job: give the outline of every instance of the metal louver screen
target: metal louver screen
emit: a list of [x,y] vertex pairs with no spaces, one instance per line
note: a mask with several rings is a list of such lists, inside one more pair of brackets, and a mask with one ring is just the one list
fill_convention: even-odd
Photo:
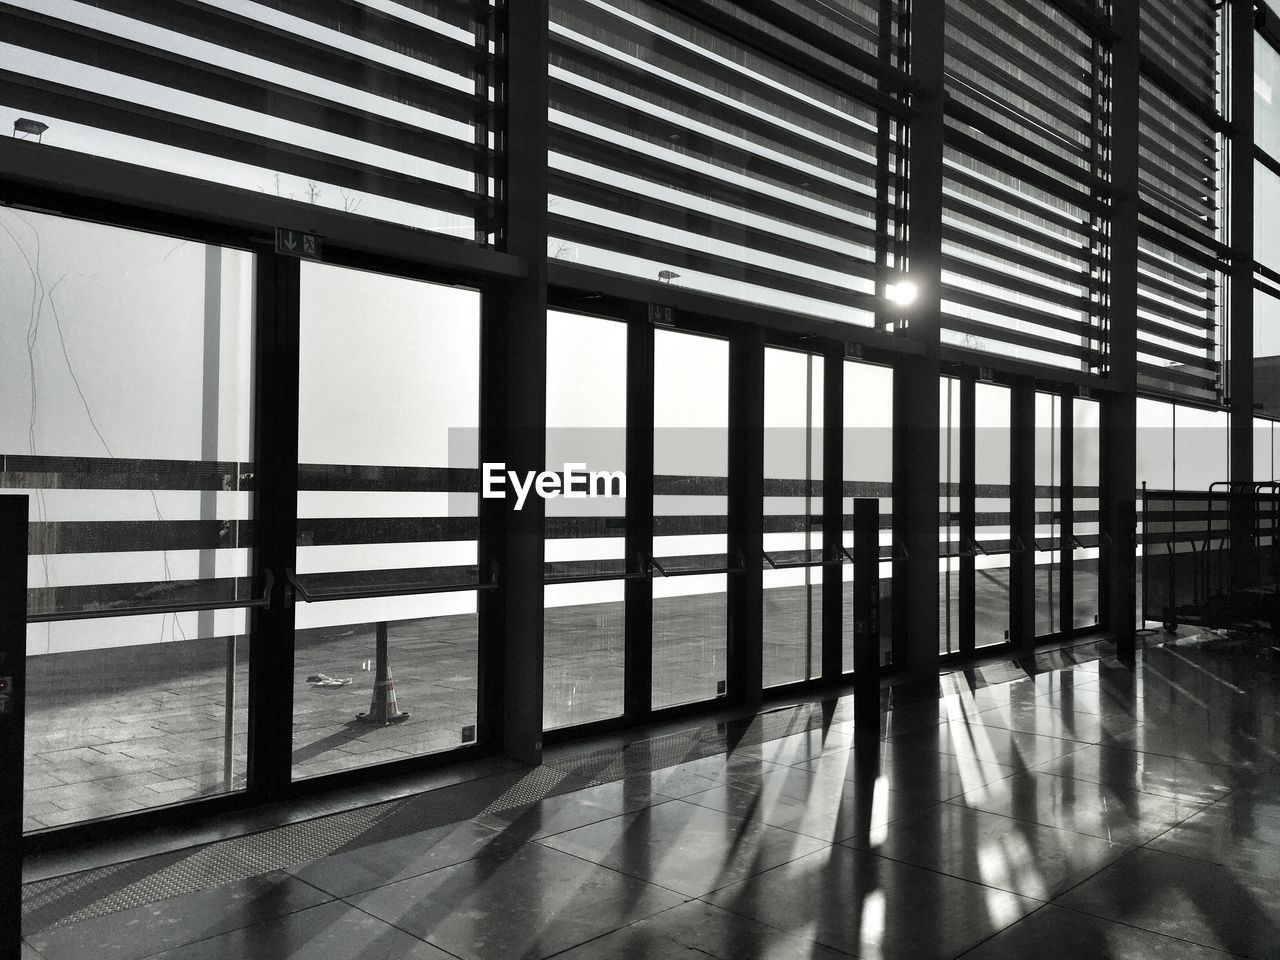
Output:
[[1217,13],[1211,0],[1192,0],[1175,4],[1144,0],[1140,9],[1143,74],[1140,86],[1139,147],[1140,236],[1138,310],[1138,375],[1142,387],[1203,400],[1219,399],[1221,356],[1219,346],[1219,291],[1228,251],[1221,242],[1219,209],[1222,192],[1222,148],[1217,90]]
[[375,4],[338,0],[14,0],[0,3],[0,109],[47,122],[46,144],[468,239],[487,240],[490,198],[488,28],[477,23],[476,5],[465,0],[384,0]]
[[947,7],[946,50],[947,117],[943,233],[943,337],[945,342],[1075,369],[1095,370],[1101,365],[1107,337],[1101,314],[1101,266],[1106,236],[1104,161],[1099,133],[1105,120],[1100,96],[1105,60],[1091,36],[1065,16],[1042,3],[956,0]]
[[896,187],[877,198],[877,164],[889,167],[892,146],[874,108],[722,37],[719,33],[645,0],[553,0],[551,11],[549,257],[806,314],[866,325],[874,323],[877,236],[886,236]]

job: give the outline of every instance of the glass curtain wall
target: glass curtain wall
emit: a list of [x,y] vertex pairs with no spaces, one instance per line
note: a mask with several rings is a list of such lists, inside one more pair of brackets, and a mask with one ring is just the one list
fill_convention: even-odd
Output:
[[[726,693],[727,619],[727,578],[732,565],[727,553],[728,467],[728,341],[663,329],[654,332],[654,487],[653,508],[652,705],[656,709],[710,699]],[[740,567],[744,558],[734,558]]]
[[478,664],[477,583],[492,573],[477,569],[480,295],[465,289],[305,262],[301,266],[299,395],[297,583],[293,757],[294,777],[306,777],[451,749],[476,740]]
[[255,257],[243,251],[0,206],[0,491],[30,495],[30,536],[24,830],[36,831],[241,789],[245,786],[249,642],[246,605],[255,597],[252,575],[255,472],[252,451]]
[[544,726],[550,729],[620,716],[624,708],[625,635],[625,492],[612,477],[595,475],[626,471],[627,329],[625,322],[553,311],[548,316],[547,369],[547,470],[563,477],[567,468],[581,478],[574,486],[592,485],[593,498],[560,496],[546,501],[544,616]]
[[765,517],[763,591],[763,671],[765,687],[819,677],[822,670],[822,593],[825,568],[819,564],[823,557],[823,357],[768,347],[765,352],[764,507]]

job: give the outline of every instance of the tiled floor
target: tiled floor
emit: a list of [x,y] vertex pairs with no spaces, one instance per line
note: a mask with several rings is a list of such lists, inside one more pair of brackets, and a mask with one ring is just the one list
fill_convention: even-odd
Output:
[[[845,701],[826,711],[832,722],[775,739],[746,738],[730,752],[599,777],[579,791],[549,789],[564,771],[550,764],[517,779],[545,787],[532,803],[455,802],[457,823],[396,824],[390,812],[364,834],[343,835],[316,861],[281,846],[298,832],[258,835],[262,872],[173,897],[160,872],[210,853],[210,848],[155,858],[153,902],[109,905],[126,881],[146,887],[148,862],[66,878],[31,896],[24,959],[105,958],[504,958],[743,960],[750,958],[1141,958],[1280,957],[1280,656],[1269,641],[1200,638],[1145,648],[1133,670],[1106,659],[983,686],[977,674],[948,675],[937,700],[887,696],[877,730],[855,730]],[[517,781],[509,777],[491,788],[509,799]]]

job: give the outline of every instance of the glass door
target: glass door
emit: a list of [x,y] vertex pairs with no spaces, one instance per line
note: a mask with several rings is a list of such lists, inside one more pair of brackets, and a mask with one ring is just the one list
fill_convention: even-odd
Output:
[[1009,387],[980,381],[974,385],[974,533],[966,552],[972,558],[974,585],[973,621],[974,647],[979,648],[1002,644],[1010,640],[1011,391]]
[[291,579],[296,601],[292,775],[304,778],[452,749],[476,741],[478,670],[477,594],[493,576],[477,568],[480,363],[480,296],[475,291],[303,261],[300,288],[297,553]]
[[[551,729],[611,719],[624,713],[626,657],[626,494],[611,474],[626,472],[628,360],[628,329],[623,321],[551,311],[548,316],[547,371],[547,470],[563,477],[566,471],[577,473],[573,494],[546,500],[544,615],[544,728]],[[590,496],[581,495],[585,484],[591,485]]]
[[651,702],[654,709],[711,699],[727,693],[727,585],[732,565],[728,553],[728,399],[729,345],[725,340],[666,329],[656,329],[653,342],[654,424],[653,469],[652,613],[652,661]]
[[768,347],[765,352],[764,494],[763,651],[763,681],[766,688],[822,676],[823,501],[822,497],[824,364],[822,356]]

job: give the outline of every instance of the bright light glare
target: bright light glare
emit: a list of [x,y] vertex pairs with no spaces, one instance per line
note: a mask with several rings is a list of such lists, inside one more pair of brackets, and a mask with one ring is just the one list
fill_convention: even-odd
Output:
[[917,287],[915,283],[909,280],[901,280],[886,285],[886,296],[889,301],[900,306],[907,306],[913,303],[917,296]]

